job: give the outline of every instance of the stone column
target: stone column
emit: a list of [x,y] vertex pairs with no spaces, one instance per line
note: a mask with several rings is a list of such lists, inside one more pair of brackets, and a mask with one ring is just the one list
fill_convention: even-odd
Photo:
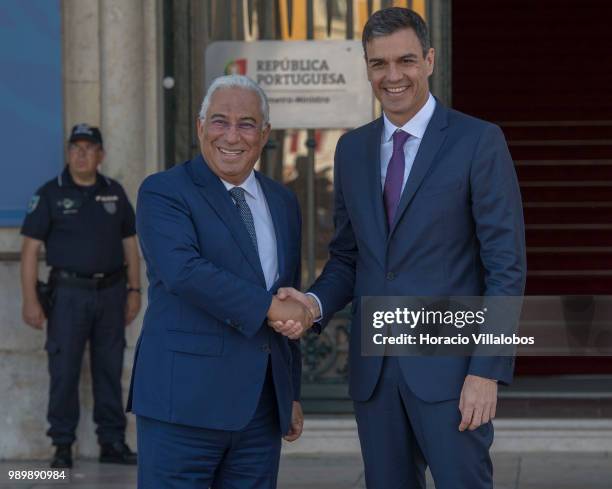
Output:
[[69,134],[71,128],[75,123],[84,122],[99,126],[101,121],[100,116],[100,50],[98,22],[99,6],[99,0],[63,0],[62,4],[63,44],[62,56],[64,77],[64,120],[65,134]]
[[[159,33],[158,0],[99,0],[100,74],[100,123],[105,141],[106,156],[102,168],[103,173],[119,181],[135,207],[138,187],[146,175],[159,169],[160,106],[159,99],[159,77],[157,73],[160,59],[158,45]],[[97,456],[98,451],[91,414],[93,407],[88,370],[89,365],[86,357],[83,368],[85,380],[81,386],[83,416],[79,428],[79,454],[85,456]],[[133,361],[133,349],[140,330],[142,313],[126,331],[128,345],[125,356],[123,381],[125,402]],[[127,441],[132,447],[136,447],[133,415],[128,415]],[[144,266],[141,274],[144,287]]]
[[163,157],[164,153],[163,98],[162,79],[163,75],[162,36],[163,31],[162,14],[162,2],[158,0],[144,0],[143,13],[144,33],[144,112],[145,136],[144,147],[145,153],[144,170],[145,174],[150,174],[164,169]]
[[138,187],[144,176],[145,154],[144,148],[145,142],[144,59],[144,37],[143,0],[101,0],[100,5],[100,46],[101,122],[106,144],[106,158],[102,169],[107,175],[120,181],[133,201]]

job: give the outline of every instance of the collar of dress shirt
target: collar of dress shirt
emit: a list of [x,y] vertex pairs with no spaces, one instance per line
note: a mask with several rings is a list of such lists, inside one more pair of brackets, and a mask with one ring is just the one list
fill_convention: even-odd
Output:
[[[408,133],[412,136],[421,139],[434,112],[436,104],[435,98],[430,93],[427,101],[423,107],[407,122],[400,129]],[[391,122],[383,112],[384,127],[383,136],[383,142],[387,142],[391,140],[393,133],[399,128]]]
[[[257,200],[259,193],[258,189],[257,180],[253,169],[249,175],[243,183],[238,186],[243,188],[248,195]],[[228,191],[237,186],[222,179],[221,180],[225,187]]]

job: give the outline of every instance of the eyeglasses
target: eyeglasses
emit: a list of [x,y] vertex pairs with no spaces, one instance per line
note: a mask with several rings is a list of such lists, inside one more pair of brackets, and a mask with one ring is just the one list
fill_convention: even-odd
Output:
[[97,152],[100,148],[100,144],[89,144],[85,146],[78,145],[73,143],[71,143],[68,147],[69,152],[77,153],[77,154],[82,152],[85,153],[93,153]]
[[210,130],[217,132],[225,132],[229,131],[234,126],[238,132],[246,135],[254,135],[262,131],[262,127],[254,122],[241,121],[236,124],[232,124],[226,120],[220,119],[214,119],[208,122],[208,126]]

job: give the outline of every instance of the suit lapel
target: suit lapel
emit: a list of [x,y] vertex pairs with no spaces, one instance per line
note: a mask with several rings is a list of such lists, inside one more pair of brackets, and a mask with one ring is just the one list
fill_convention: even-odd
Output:
[[276,240],[278,271],[279,280],[282,278],[286,270],[286,262],[287,252],[286,247],[291,245],[289,238],[287,234],[288,226],[286,211],[286,204],[282,199],[279,193],[273,189],[270,181],[262,176],[259,172],[255,172],[256,177],[260,184],[264,194],[273,222]]
[[[380,236],[387,237],[387,223],[386,214],[384,208],[381,180],[381,171],[380,148],[384,123],[381,117],[373,122],[370,133],[365,142],[365,152],[367,172],[367,178],[366,183],[368,190],[362,195],[372,195],[371,202],[375,219]],[[373,193],[370,189],[372,184],[374,186]]]
[[200,154],[187,164],[187,168],[200,193],[203,197],[215,211],[221,220],[227,227],[235,239],[241,251],[251,266],[261,282],[265,287],[265,279],[258,254],[254,247],[245,225],[241,218],[231,197],[220,179],[210,169]]
[[394,221],[389,232],[388,239],[390,240],[402,216],[418,189],[421,185],[436,155],[446,139],[446,134],[443,130],[447,127],[447,109],[438,101],[434,113],[428,125],[420,145],[407,181],[404,189],[402,193]]

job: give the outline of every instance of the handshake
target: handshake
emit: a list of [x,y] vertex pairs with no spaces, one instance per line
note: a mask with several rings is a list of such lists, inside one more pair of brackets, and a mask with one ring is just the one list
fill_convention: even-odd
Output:
[[317,300],[313,296],[305,294],[293,288],[279,288],[273,299],[267,315],[268,321],[268,325],[277,332],[294,340],[298,339],[305,334],[308,329],[312,327],[314,320],[320,317],[321,313]]

